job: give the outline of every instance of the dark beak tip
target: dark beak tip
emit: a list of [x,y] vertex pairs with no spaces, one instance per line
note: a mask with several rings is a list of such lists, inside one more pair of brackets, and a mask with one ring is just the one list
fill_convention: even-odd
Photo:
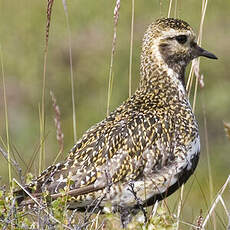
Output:
[[217,56],[211,53],[208,54],[210,55],[205,56],[211,59],[218,59]]
[[218,59],[217,56],[205,50],[203,50],[202,54],[201,52],[201,56],[202,56],[212,59]]
[[195,49],[197,53],[198,56],[201,56],[206,57],[212,59],[218,59],[213,53],[209,52],[206,50],[200,47],[196,44]]

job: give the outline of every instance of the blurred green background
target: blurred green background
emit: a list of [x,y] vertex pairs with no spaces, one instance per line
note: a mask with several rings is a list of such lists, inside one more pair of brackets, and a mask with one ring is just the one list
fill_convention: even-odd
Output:
[[[200,213],[200,208],[205,213],[209,205],[210,195],[206,145],[208,145],[213,178],[214,194],[220,189],[230,173],[230,140],[226,137],[223,126],[223,121],[230,121],[230,78],[229,73],[230,51],[230,1],[209,1],[205,18],[202,46],[219,57],[218,61],[205,59],[201,59],[201,71],[204,75],[205,87],[198,92],[196,111],[196,115],[200,125],[200,131],[202,143],[201,159],[195,174],[186,186],[185,195],[186,201],[183,206],[182,219],[191,223]],[[10,139],[11,146],[15,148],[27,164],[39,145],[39,117],[38,106],[41,102],[43,69],[43,61],[45,42],[46,8],[46,1],[16,0],[0,0],[0,40],[6,84],[9,121]],[[92,1],[78,0],[76,1],[68,1],[68,10],[71,33],[75,87],[77,130],[78,139],[91,126],[105,117],[106,113],[107,96],[109,69],[113,31],[113,13],[115,2],[106,0]],[[53,119],[54,113],[49,91],[53,90],[61,111],[62,128],[64,135],[64,154],[60,157],[64,159],[73,144],[72,111],[69,56],[68,45],[68,33],[62,1],[55,1],[52,14],[47,65],[46,98],[46,166],[52,163],[58,151],[58,145],[56,139],[56,130]],[[117,31],[117,43],[113,70],[114,78],[111,102],[111,109],[115,108],[128,97],[128,77],[131,15],[131,1],[122,0]],[[132,91],[134,91],[138,83],[139,75],[139,60],[142,38],[147,25],[157,18],[167,16],[169,1],[147,0],[149,1],[135,1],[134,38],[132,77]],[[177,2],[177,10],[172,9],[172,16],[175,15],[187,21],[198,33],[201,14],[201,1],[197,0],[173,1],[173,8]],[[2,77],[1,73],[0,88],[0,135],[6,141]],[[7,161],[0,155],[0,166],[1,184],[8,183]],[[226,229],[227,220],[223,214],[221,206],[217,211],[218,229]],[[178,202],[179,192],[169,198],[170,210],[173,210]],[[208,137],[208,144],[205,140],[204,113],[206,113]],[[37,157],[31,169],[33,173],[38,173],[38,159]],[[229,191],[225,195],[226,200],[230,201]],[[17,158],[24,171],[25,167],[21,160]]]

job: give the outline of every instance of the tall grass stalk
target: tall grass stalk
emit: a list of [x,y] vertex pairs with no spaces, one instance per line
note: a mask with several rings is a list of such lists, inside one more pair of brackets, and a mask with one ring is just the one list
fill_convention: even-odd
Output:
[[[193,102],[192,109],[194,113],[195,109],[197,96],[198,84],[200,78],[201,78],[199,73],[200,59],[200,58],[197,59],[193,60],[192,63],[189,75],[187,82],[186,89],[188,93],[188,97],[190,97],[193,84],[194,80],[194,72],[196,76],[196,78],[194,87]],[[199,32],[197,41],[198,45],[201,45],[203,29],[205,15],[207,7],[208,1],[209,0],[202,0],[202,4],[201,17]],[[177,229],[179,229],[179,218],[181,210],[182,205],[182,201],[181,199],[178,205],[178,211],[177,215],[178,219],[177,224]],[[175,18],[177,15],[177,0],[175,0],[174,15]],[[171,10],[172,6],[172,1],[170,0],[170,2],[168,12],[168,17],[170,17]],[[184,187],[182,186],[180,194],[180,197],[182,200],[183,196]],[[210,169],[209,172],[210,173],[211,173]]]
[[51,19],[52,9],[53,4],[54,0],[48,0],[47,5],[47,10],[46,14],[47,18],[46,30],[45,37],[45,47],[44,54],[43,73],[42,92],[41,111],[40,109],[39,115],[40,113],[40,145],[39,164],[39,174],[40,174],[45,164],[45,100],[46,80],[47,62],[48,48],[49,32]]
[[167,17],[169,18],[171,13],[172,7],[172,0],[170,0],[169,5],[168,13]]
[[[184,185],[183,183],[180,190],[180,199],[178,203],[177,212],[177,217],[176,230],[179,230],[180,217],[182,209],[183,202],[181,201],[183,201]],[[168,11],[168,17],[169,19],[172,9],[172,0],[170,0]],[[177,0],[175,0],[174,11],[174,16],[176,19],[177,13]]]
[[[202,6],[201,15],[201,19],[199,31],[197,43],[201,46],[202,42],[203,29],[204,21],[205,16],[208,2],[208,0],[202,0]],[[197,63],[197,71],[194,71],[195,74],[196,72],[196,79],[194,95],[193,100],[193,111],[195,111],[195,107],[197,95],[198,81],[200,77],[199,70],[200,62],[200,58],[198,58],[196,63]],[[195,68],[195,66],[192,67]]]
[[177,0],[175,0],[174,7],[174,18],[178,17],[177,16],[177,9],[178,11],[177,7],[178,3],[177,5]]
[[11,186],[10,187],[12,190],[12,174],[11,165],[10,146],[9,129],[8,112],[8,108],[6,92],[5,75],[4,69],[3,56],[2,46],[0,44],[0,49],[1,67],[2,76],[3,86],[3,92],[4,102],[5,120],[6,138],[7,153],[8,163],[8,170],[9,182]]
[[71,32],[70,28],[69,19],[68,10],[66,0],[62,0],[64,10],[65,14],[66,24],[68,33],[68,37],[69,55],[70,69],[71,87],[71,91],[72,105],[73,127],[74,141],[76,144],[77,139],[76,118],[76,109],[75,98],[74,81],[73,67],[72,54],[72,49]]
[[[210,201],[211,203],[214,196],[213,187],[213,181],[212,172],[209,154],[208,139],[207,123],[206,116],[205,107],[203,102],[203,112],[204,120],[205,138],[205,145],[207,156],[208,167],[209,185],[210,197]],[[202,6],[201,19],[199,33],[198,39],[197,43],[201,46],[202,40],[203,30],[204,20],[207,8],[208,0],[202,0]],[[197,67],[198,71],[194,71],[194,72],[196,75],[196,80],[194,97],[193,102],[193,110],[195,110],[196,92],[197,94],[198,80],[200,79],[199,68],[200,63],[200,59],[198,59],[197,63]],[[214,211],[212,214],[213,228],[215,230],[216,230],[216,219]]]
[[107,113],[106,111],[107,116],[109,115],[110,103],[111,94],[112,88],[112,78],[113,78],[112,74],[114,58],[116,44],[117,32],[117,27],[119,16],[120,4],[120,0],[117,0],[115,5],[114,12],[114,31],[112,45],[111,55],[109,71],[109,79],[108,86],[107,103]]
[[55,164],[60,155],[63,153],[64,145],[64,135],[62,131],[61,124],[61,115],[60,110],[53,92],[51,91],[50,90],[50,95],[52,100],[53,106],[53,107],[55,114],[54,120],[56,129],[56,137],[59,147],[59,151],[53,163],[54,164]]
[[134,24],[134,20],[135,4],[135,0],[132,0],[131,7],[132,5],[132,10],[131,25],[130,40],[130,53],[129,68],[129,97],[131,96],[132,92],[132,65],[133,49],[133,34]]
[[[207,122],[206,113],[205,104],[203,103],[202,102],[203,106],[203,111],[204,123],[205,139],[205,146],[207,158],[208,171],[209,181],[210,198],[210,201],[211,203],[214,196],[213,187],[212,168],[211,170],[210,155],[209,146],[208,133]],[[212,217],[214,228],[215,230],[216,228],[216,221],[214,212],[213,211]]]
[[[44,143],[45,138],[43,137],[45,136],[44,133],[45,125],[44,116],[42,114],[42,110],[40,104],[38,105],[39,119],[40,135],[40,143],[39,147],[40,145],[39,152],[39,157],[38,174],[40,175],[42,170],[43,160],[45,148]],[[44,85],[43,86],[44,88]]]
[[[202,224],[201,230],[205,230],[205,227],[208,222],[208,221],[215,209],[217,204],[220,202],[221,203],[223,207],[227,217],[229,218],[230,216],[230,212],[228,210],[223,198],[223,193],[227,190],[227,186],[230,185],[230,175],[229,175],[226,181],[220,190],[217,194],[218,194],[212,204],[211,208],[209,210],[207,215]],[[228,226],[227,230],[229,229],[229,227]],[[229,226],[229,224],[227,225]]]
[[197,96],[198,82],[198,78],[196,78],[195,83],[194,92],[193,99],[193,103],[192,110],[195,111],[196,102]]
[[7,146],[4,141],[1,135],[0,137],[0,141],[5,149],[7,149]]
[[[194,59],[192,62],[192,64],[189,75],[186,87],[187,92],[188,90],[188,95],[190,96],[193,83],[194,77],[194,72],[199,81],[199,74],[200,58],[197,59]],[[197,44],[201,46],[202,40],[203,29],[204,21],[205,16],[208,2],[208,0],[202,0],[201,20],[200,23],[199,32],[197,40]],[[195,91],[193,99],[197,97],[196,93]],[[198,84],[195,84],[195,88],[197,88]],[[195,104],[194,106],[194,111],[195,109]]]
[[178,204],[177,213],[177,219],[176,230],[179,230],[179,221],[182,209],[183,200],[184,188],[184,184],[182,184],[180,192],[180,199]]

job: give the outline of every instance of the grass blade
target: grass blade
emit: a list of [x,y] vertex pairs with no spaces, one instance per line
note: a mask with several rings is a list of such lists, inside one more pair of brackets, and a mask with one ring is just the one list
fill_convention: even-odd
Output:
[[172,7],[172,0],[170,0],[169,6],[168,13],[167,17],[169,18],[171,13]]
[[76,144],[77,140],[76,119],[76,109],[75,98],[74,81],[73,68],[72,51],[71,33],[70,27],[69,20],[68,10],[66,0],[62,0],[64,10],[65,14],[66,22],[68,32],[68,36],[69,54],[70,69],[71,87],[71,91],[72,105],[73,127],[74,141]]
[[[8,166],[8,170],[9,182],[11,186],[12,184],[12,177],[11,164],[10,147],[9,130],[8,112],[8,108],[6,92],[5,75],[4,69],[3,58],[2,46],[0,46],[1,65],[2,76],[3,86],[3,91],[4,103],[5,119],[6,137],[7,152]],[[12,189],[12,186],[9,187]]]
[[56,162],[59,156],[63,153],[64,145],[64,135],[62,131],[61,124],[61,115],[59,107],[57,104],[56,99],[52,91],[50,91],[50,95],[53,103],[53,107],[55,114],[54,123],[55,121],[56,133],[56,138],[58,142],[59,146],[59,151],[54,161],[54,163]]
[[44,140],[45,132],[45,96],[46,82],[46,78],[47,60],[48,48],[49,32],[51,19],[52,9],[53,4],[54,0],[48,0],[47,5],[47,9],[46,13],[47,19],[46,27],[45,42],[44,58],[43,73],[42,93],[42,98],[40,116],[40,143],[41,145],[39,159],[39,174],[40,174],[45,164],[45,144]]
[[132,89],[131,85],[132,81],[132,64],[133,48],[133,36],[134,20],[135,4],[135,0],[132,0],[132,12],[131,25],[130,40],[130,53],[129,68],[129,97],[131,97]]
[[120,4],[120,0],[117,0],[116,3],[114,10],[114,31],[112,45],[111,57],[110,61],[109,76],[108,90],[107,99],[107,117],[109,114],[110,102],[112,87],[112,73],[113,63],[115,51],[116,44],[117,32],[117,27],[119,16]]

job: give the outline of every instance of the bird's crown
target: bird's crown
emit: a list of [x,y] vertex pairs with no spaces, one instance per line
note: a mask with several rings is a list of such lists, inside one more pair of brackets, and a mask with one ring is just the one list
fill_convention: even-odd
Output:
[[155,25],[163,30],[163,29],[168,30],[166,29],[183,30],[192,30],[192,29],[188,23],[184,21],[179,19],[169,18],[163,18],[156,20]]

